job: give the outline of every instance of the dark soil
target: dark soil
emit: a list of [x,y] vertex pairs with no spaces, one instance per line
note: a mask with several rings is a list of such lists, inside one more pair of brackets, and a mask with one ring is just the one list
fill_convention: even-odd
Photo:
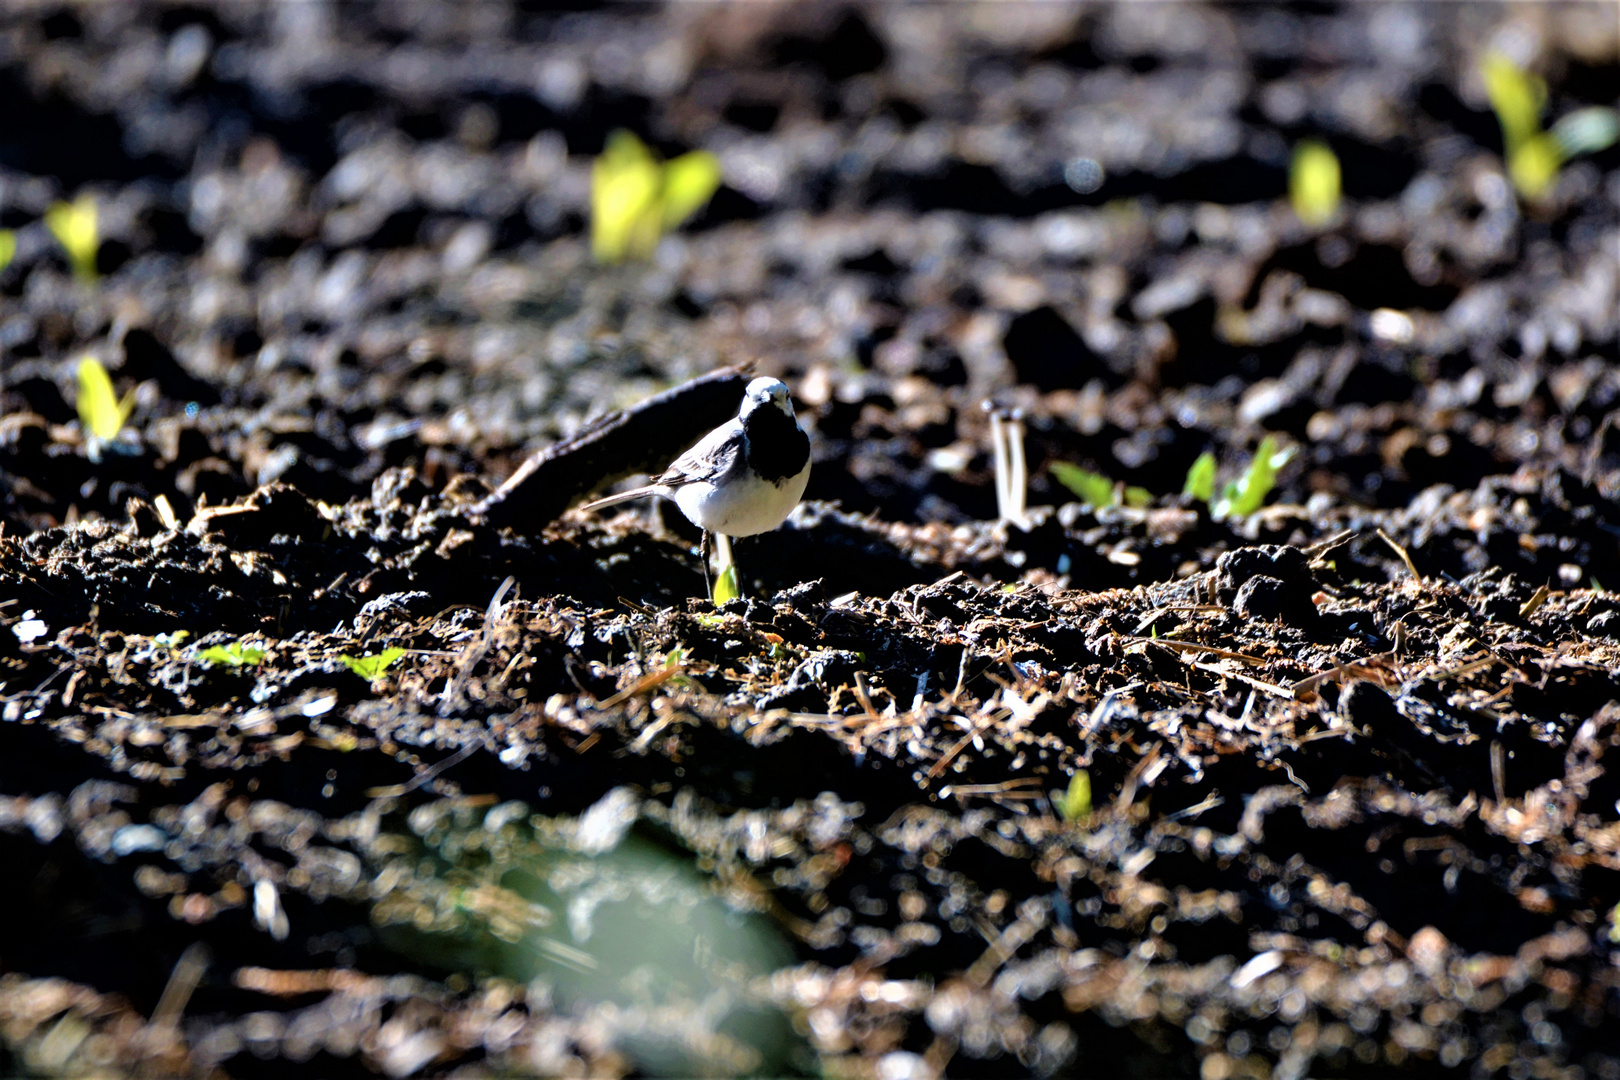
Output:
[[[1617,101],[1620,30],[1612,5],[679,5],[550,12],[546,5],[420,1],[351,5],[227,1],[12,5],[0,19],[0,224],[17,235],[0,287],[0,1056],[7,1075],[364,1075],[1337,1076],[1620,1077],[1620,585],[1620,148],[1572,162],[1536,204],[1515,197],[1475,65],[1490,45],[1522,50],[1549,82],[1549,116]],[[815,450],[808,498],[780,531],[736,544],[747,599],[703,601],[694,530],[666,505],[595,518],[564,507],[635,468],[655,468],[733,409],[742,378],[727,365],[788,379]],[[646,264],[595,267],[587,238],[590,161],[616,126],[671,154],[702,145],[722,157],[727,185]],[[1225,521],[1179,491],[1204,450],[1235,478],[1266,433],[1296,449],[1264,510]],[[1286,199],[1289,147],[1320,136],[1344,163],[1345,204],[1324,229],[1300,225]],[[1030,470],[1027,519],[998,522],[986,403],[1022,412]],[[75,419],[75,370],[92,354],[137,404],[118,440],[96,446]],[[41,216],[85,190],[100,206],[99,279],[76,280]],[[1083,507],[1050,472],[1069,461],[1151,493],[1148,507]],[[384,670],[349,663],[403,649]]]

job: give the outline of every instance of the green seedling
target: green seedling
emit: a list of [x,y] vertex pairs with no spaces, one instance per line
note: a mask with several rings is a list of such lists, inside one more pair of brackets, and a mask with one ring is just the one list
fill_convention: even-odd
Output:
[[399,647],[389,647],[379,654],[369,654],[358,658],[343,654],[338,657],[352,672],[368,680],[374,680],[382,674],[397,660],[405,654],[406,650]]
[[17,244],[15,230],[5,229],[0,231],[0,271],[4,270],[11,262],[15,256]]
[[261,647],[245,644],[240,639],[227,645],[216,645],[202,651],[197,658],[201,661],[214,665],[221,665],[237,668],[245,666],[256,666],[262,662],[266,655],[266,650]]
[[1275,437],[1267,435],[1262,440],[1248,467],[1238,479],[1225,485],[1220,495],[1211,505],[1212,517],[1218,520],[1249,515],[1260,509],[1274,486],[1277,473],[1294,455],[1294,448],[1278,449]]
[[92,445],[112,442],[123,427],[134,407],[135,399],[133,391],[126,393],[122,399],[117,398],[108,371],[97,359],[87,356],[80,360],[77,370],[78,388],[76,406],[83,429],[92,441]]
[[59,201],[49,206],[44,216],[45,225],[64,249],[76,278],[83,282],[94,282],[98,277],[96,261],[100,243],[97,204],[93,194],[83,193],[71,203]]
[[718,573],[715,580],[711,600],[717,606],[737,598],[741,595],[735,565],[728,565]]
[[706,151],[693,151],[665,162],[632,133],[620,129],[609,136],[603,153],[593,164],[591,181],[592,249],[596,261],[605,264],[619,263],[628,258],[644,259],[651,255],[660,238],[699,211],[717,191],[722,177],[718,157]]
[[1060,815],[1067,822],[1081,821],[1089,817],[1092,811],[1092,792],[1089,774],[1085,769],[1077,769],[1072,778],[1057,808]]
[[1620,140],[1620,114],[1603,106],[1580,109],[1561,118],[1549,131],[1541,128],[1541,116],[1548,96],[1545,81],[1526,71],[1503,54],[1493,51],[1487,54],[1480,65],[1490,101],[1502,128],[1509,176],[1521,196],[1532,201],[1543,196],[1552,185],[1564,163],[1577,156],[1600,151]]
[[187,638],[191,636],[190,632],[182,629],[169,633],[155,635],[153,639],[154,643],[163,648],[173,651],[179,648]]
[[1212,452],[1206,451],[1197,458],[1189,469],[1184,483],[1183,494],[1190,496],[1197,501],[1207,503],[1213,499],[1215,490],[1216,470],[1216,459]]
[[1151,504],[1153,497],[1146,489],[1134,486],[1122,486],[1105,475],[1089,471],[1068,463],[1054,462],[1050,467],[1057,479],[1084,503],[1095,508],[1118,506],[1122,504],[1133,507],[1142,507]]
[[1316,228],[1329,223],[1337,213],[1342,195],[1341,167],[1338,159],[1325,142],[1308,138],[1296,145],[1290,165],[1289,192],[1291,205],[1300,221],[1309,227]]

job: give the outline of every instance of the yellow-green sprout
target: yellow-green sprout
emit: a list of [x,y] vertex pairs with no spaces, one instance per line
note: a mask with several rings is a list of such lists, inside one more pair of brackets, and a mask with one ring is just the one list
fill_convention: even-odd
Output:
[[405,654],[406,650],[399,647],[389,647],[379,654],[369,654],[358,658],[343,654],[338,657],[352,672],[368,680],[375,680],[397,660]]
[[0,230],[0,271],[4,270],[10,263],[15,256],[17,243],[14,231],[9,229]]
[[712,596],[712,602],[717,606],[737,598],[741,595],[735,565],[728,565],[716,576]]
[[1307,139],[1297,144],[1291,160],[1289,182],[1290,202],[1300,221],[1311,228],[1323,226],[1333,219],[1338,210],[1342,195],[1342,180],[1339,160],[1326,143],[1316,139]]
[[1055,477],[1085,504],[1098,508],[1112,507],[1122,504],[1133,507],[1143,507],[1152,503],[1152,492],[1136,486],[1121,486],[1105,475],[1089,471],[1065,462],[1053,462],[1050,467]]
[[708,202],[720,185],[721,170],[718,158],[706,151],[691,151],[665,163],[632,133],[620,129],[609,136],[603,153],[592,165],[592,252],[599,263],[618,263],[628,257],[641,259],[650,256],[662,235],[688,219]]
[[127,392],[121,400],[117,396],[106,368],[94,357],[86,356],[80,360],[77,370],[78,388],[76,406],[83,429],[92,440],[101,443],[112,442],[123,427],[134,407],[135,399],[133,391]]
[[1189,469],[1185,479],[1183,493],[1200,502],[1210,502],[1214,496],[1216,473],[1216,459],[1212,452],[1206,451],[1197,458]]
[[1249,515],[1261,508],[1274,485],[1277,473],[1294,455],[1294,448],[1279,449],[1275,437],[1267,434],[1262,440],[1251,462],[1241,477],[1228,483],[1211,506],[1212,517],[1218,520]]
[[1072,778],[1057,808],[1062,819],[1069,822],[1081,821],[1090,816],[1092,809],[1092,791],[1089,773],[1084,769],[1077,769]]
[[98,211],[95,197],[86,191],[71,203],[59,201],[49,207],[44,216],[45,225],[61,245],[67,255],[75,277],[82,281],[93,282],[98,276],[96,261],[100,241],[98,229]]
[[258,646],[245,644],[239,639],[226,645],[214,645],[198,654],[198,659],[211,665],[222,665],[231,667],[256,666],[262,662],[266,655],[266,650]]
[[1575,156],[1603,150],[1620,138],[1620,117],[1611,109],[1596,107],[1581,109],[1562,117],[1549,131],[1541,128],[1541,115],[1548,97],[1545,81],[1521,68],[1504,54],[1492,51],[1485,56],[1480,65],[1489,98],[1501,126],[1509,176],[1520,195],[1529,200],[1541,198],[1552,185],[1564,163]]

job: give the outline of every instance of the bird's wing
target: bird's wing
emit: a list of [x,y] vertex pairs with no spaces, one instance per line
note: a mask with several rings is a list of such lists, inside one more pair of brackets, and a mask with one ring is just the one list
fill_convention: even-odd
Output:
[[743,426],[739,420],[734,419],[715,429],[672,462],[666,471],[654,479],[654,485],[673,488],[692,483],[716,480],[735,467],[744,450]]

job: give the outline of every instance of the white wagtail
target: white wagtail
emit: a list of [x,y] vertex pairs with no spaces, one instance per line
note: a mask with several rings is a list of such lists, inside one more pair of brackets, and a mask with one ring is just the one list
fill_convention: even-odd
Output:
[[709,577],[709,533],[730,537],[748,536],[776,529],[799,502],[806,487],[810,468],[810,439],[798,425],[785,383],[765,376],[750,381],[737,416],[718,427],[682,454],[650,484],[589,503],[581,509],[592,511],[634,499],[657,495],[673,500],[689,520],[703,531],[701,551],[706,585]]

